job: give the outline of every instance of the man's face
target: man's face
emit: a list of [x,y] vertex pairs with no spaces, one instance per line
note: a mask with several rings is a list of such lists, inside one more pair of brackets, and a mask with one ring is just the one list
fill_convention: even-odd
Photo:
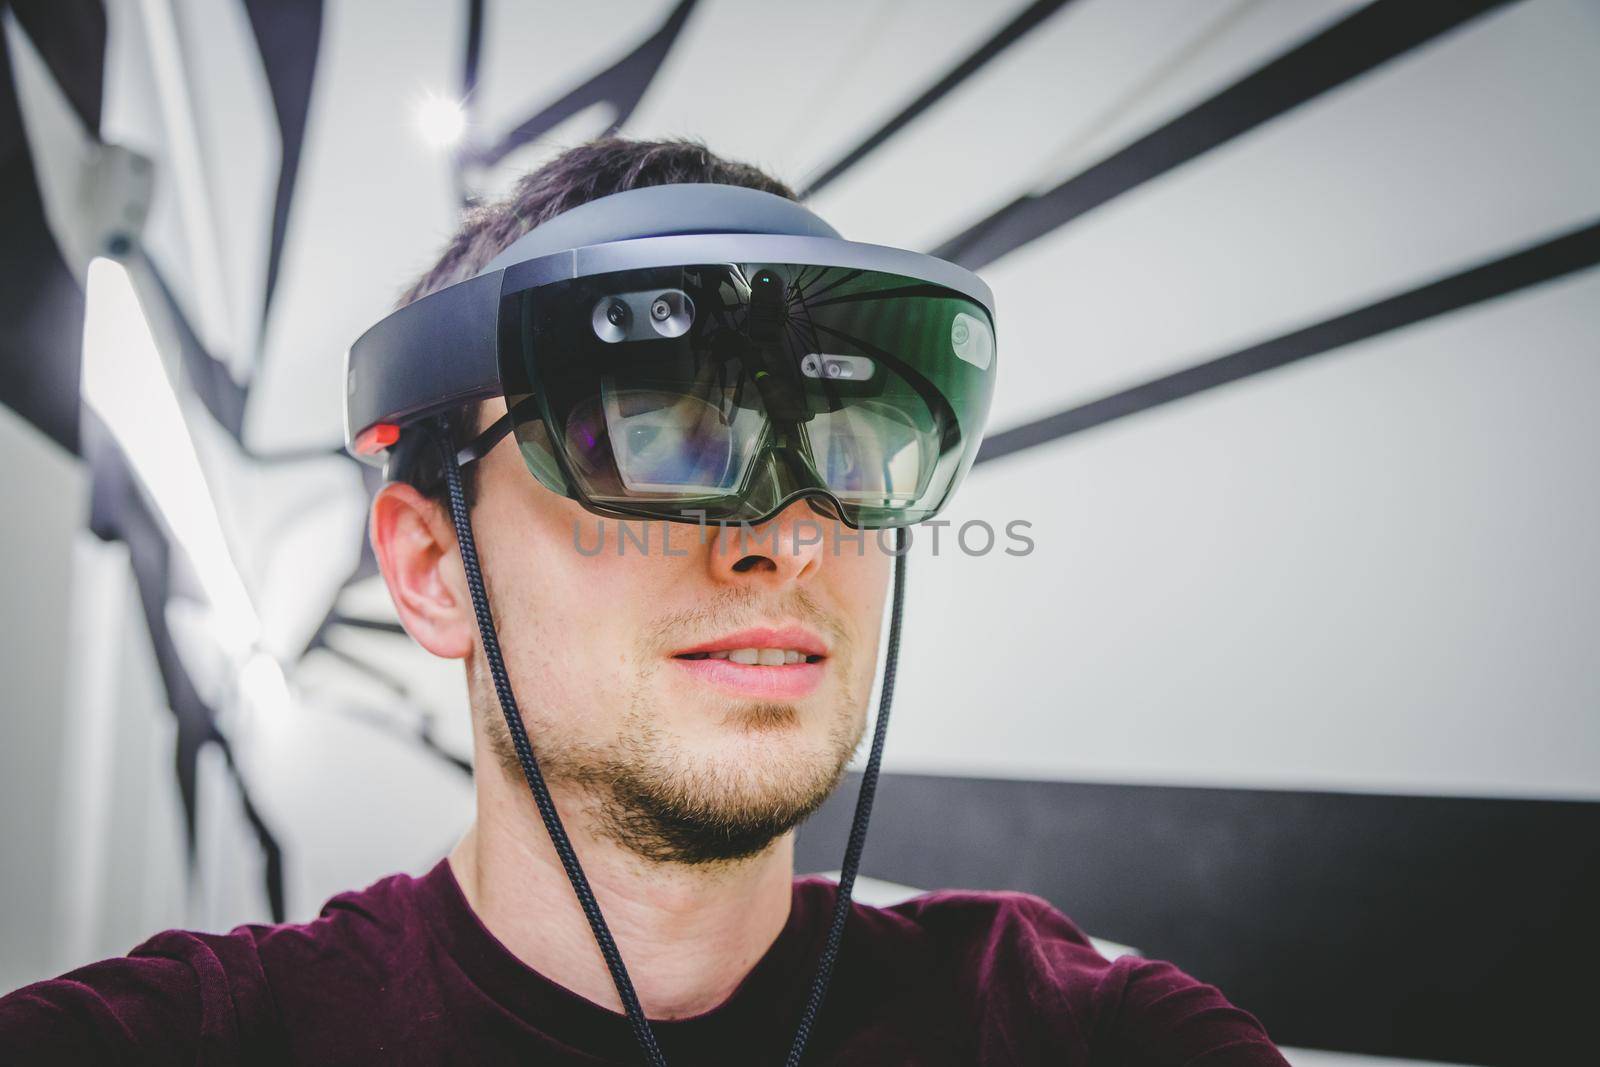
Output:
[[[751,855],[794,826],[831,791],[863,733],[891,559],[872,530],[858,537],[800,502],[748,534],[736,528],[601,518],[540,486],[525,469],[514,440],[507,439],[480,462],[472,524],[506,666],[533,746],[547,780],[579,788],[603,832],[652,859],[705,862]],[[508,776],[522,778],[482,655],[473,687],[477,726]],[[480,428],[504,413],[503,400],[483,405]]]

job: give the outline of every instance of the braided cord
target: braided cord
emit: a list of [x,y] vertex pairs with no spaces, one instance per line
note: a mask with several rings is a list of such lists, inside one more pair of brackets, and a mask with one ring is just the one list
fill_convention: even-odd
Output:
[[884,747],[896,674],[909,544],[906,527],[897,527],[896,532],[893,594],[888,647],[886,651],[878,714],[869,758],[864,769],[828,935],[792,1045],[785,1063],[786,1067],[798,1067],[823,1002],[840,949],[847,919],[852,908],[852,893],[864,845]]
[[561,821],[528,740],[502,658],[486,594],[463,491],[459,466],[448,444],[449,428],[446,421],[439,442],[442,451],[451,511],[481,638],[503,714],[526,780],[546,828],[591,929],[609,971],[637,1041],[652,1067],[666,1067],[666,1062],[640,1004],[620,954]]

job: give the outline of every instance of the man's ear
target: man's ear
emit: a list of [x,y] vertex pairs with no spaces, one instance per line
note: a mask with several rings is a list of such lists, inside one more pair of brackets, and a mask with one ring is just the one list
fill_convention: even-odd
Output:
[[465,658],[474,647],[476,621],[453,527],[443,509],[405,482],[388,482],[378,491],[371,508],[369,530],[374,553],[405,631],[427,650],[443,658]]

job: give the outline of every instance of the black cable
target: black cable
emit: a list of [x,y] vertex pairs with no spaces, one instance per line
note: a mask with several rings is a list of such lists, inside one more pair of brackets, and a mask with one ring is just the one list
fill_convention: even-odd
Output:
[[906,576],[906,558],[909,547],[906,527],[897,527],[896,531],[894,573],[890,627],[878,713],[870,754],[863,773],[828,936],[793,1043],[785,1063],[786,1067],[798,1067],[816,1018],[820,1011],[840,948],[847,919],[852,907],[852,894],[862,853],[880,768],[895,680]]
[[501,708],[526,780],[546,828],[593,933],[640,1046],[652,1067],[666,1067],[666,1063],[644,1014],[613,937],[603,917],[555,807],[528,740],[502,658],[485,591],[454,450],[449,446],[449,420],[440,418],[442,433],[438,435],[452,516],[484,650],[491,671]]
[[[641,1049],[652,1067],[666,1067],[666,1062],[636,995],[630,977],[557,812],[526,735],[499,648],[476,551],[455,452],[449,445],[450,427],[446,417],[439,418],[441,430],[434,435],[443,457],[451,513],[482,641],[504,717],[529,788],[604,959]],[[827,938],[785,1066],[798,1067],[823,1002],[842,943],[879,773],[893,692],[904,598],[906,557],[909,546],[905,527],[896,528],[894,578],[889,636],[878,713],[870,754],[863,775]]]

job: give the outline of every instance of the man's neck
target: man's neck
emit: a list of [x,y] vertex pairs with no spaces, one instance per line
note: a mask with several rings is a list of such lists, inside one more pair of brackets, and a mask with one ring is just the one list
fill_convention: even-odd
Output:
[[[679,1018],[703,1013],[722,1003],[773,943],[789,916],[793,867],[793,836],[785,835],[757,857],[735,864],[692,866],[646,861],[607,837],[594,833],[579,804],[557,793],[557,807],[648,1017]],[[493,771],[478,778],[478,819],[449,856],[452,870],[476,916],[515,956],[546,977],[593,1002],[620,1012],[620,999],[571,886],[523,782],[509,782]]]

